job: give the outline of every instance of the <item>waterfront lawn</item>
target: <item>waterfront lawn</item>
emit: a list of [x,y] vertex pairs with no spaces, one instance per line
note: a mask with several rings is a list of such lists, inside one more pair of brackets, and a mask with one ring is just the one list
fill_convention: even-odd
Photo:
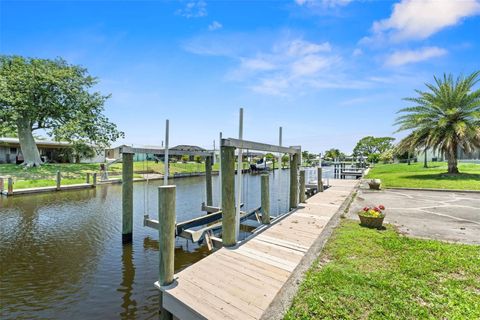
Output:
[[480,319],[480,246],[445,243],[438,241],[407,238],[399,235],[390,224],[382,231],[360,227],[357,221],[343,220],[327,244],[322,254],[307,273],[290,309],[284,319],[459,319]]
[[0,164],[0,176],[12,176],[18,179],[24,180],[28,179],[32,180],[37,179],[55,179],[57,170],[67,177],[75,178],[86,177],[86,172],[93,172],[99,170],[99,164],[45,164],[39,167],[29,168],[24,168],[23,166],[12,164]]
[[[60,170],[62,178],[62,185],[85,183],[87,173],[92,173],[96,172],[100,178],[100,163],[80,164],[74,164],[68,163],[66,164],[45,164],[39,167],[31,168],[27,169],[19,165],[11,164],[0,164],[0,176],[12,176],[14,179],[14,189],[18,189],[38,187],[55,186],[56,172]],[[155,173],[164,174],[164,166],[162,162],[156,163],[153,161],[138,161],[134,163],[134,178],[142,178],[141,173]],[[170,163],[170,174],[178,173],[205,172],[205,163],[195,163],[191,162],[185,163],[177,162],[179,163]],[[122,163],[118,163],[111,165],[108,169],[110,178],[120,178],[122,171]],[[217,163],[213,165],[213,170],[218,170],[219,164]]]
[[480,164],[466,163],[458,163],[460,174],[454,175],[447,173],[447,163],[443,162],[436,162],[428,163],[428,168],[423,168],[423,163],[418,162],[410,165],[406,164],[378,164],[370,170],[366,178],[371,179],[381,179],[384,187],[397,187],[420,188],[452,189],[465,190],[480,190]]
[[[205,172],[205,163],[187,162],[188,163],[178,162],[175,163],[171,162],[170,165],[170,174],[178,173]],[[144,172],[164,174],[164,166],[163,162],[154,163],[156,161],[135,161],[134,164],[134,172]],[[121,172],[122,168],[122,163],[117,163],[110,166],[109,168],[113,170],[117,170]],[[219,170],[219,164],[217,163],[212,166],[212,170]]]
[[[0,164],[0,176],[12,176],[14,181],[14,189],[52,186],[56,185],[56,175],[57,171],[61,171],[62,185],[67,185],[85,183],[87,173],[95,173],[100,174],[99,169],[100,167],[98,163],[84,164],[74,164],[68,163],[66,164],[44,164],[39,167],[31,168],[25,168],[19,165],[11,164]],[[119,170],[115,169],[109,171],[109,175],[117,176],[121,175],[121,167]],[[139,175],[134,175],[134,177],[142,177]]]

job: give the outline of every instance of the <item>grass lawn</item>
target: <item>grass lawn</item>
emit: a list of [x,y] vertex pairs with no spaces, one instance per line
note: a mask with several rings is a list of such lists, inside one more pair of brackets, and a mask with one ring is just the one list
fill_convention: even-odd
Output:
[[[87,173],[97,172],[99,178],[100,177],[99,164],[95,163],[93,164],[45,164],[39,167],[25,169],[27,168],[13,164],[0,164],[0,176],[12,176],[14,179],[14,189],[30,188],[35,187],[53,186],[56,184],[55,180],[57,171],[61,171],[62,181],[62,185],[76,184],[85,182]],[[163,163],[156,163],[152,161],[145,162],[139,161],[134,163],[134,177],[139,178],[143,177],[138,173],[164,173],[164,167]],[[204,163],[192,163],[170,163],[170,174],[190,172],[201,172],[205,171],[205,167]],[[109,176],[115,178],[121,176],[122,168],[122,163],[115,163],[108,168]],[[213,170],[218,170],[219,163],[213,165]]]
[[[51,186],[56,186],[56,172],[60,170],[62,178],[62,185],[78,184],[86,182],[86,174],[89,173],[98,172],[99,168],[99,164],[45,164],[39,167],[25,169],[24,167],[13,164],[0,164],[0,176],[12,176],[14,180],[14,189],[18,189]],[[120,174],[121,170],[117,172],[112,172],[112,174]]]
[[[185,163],[181,162],[175,163],[170,163],[170,174],[178,173],[201,172],[205,172],[205,163],[199,163],[189,162]],[[139,161],[134,163],[134,172],[141,172],[164,173],[164,164],[161,162],[155,163],[155,161]],[[121,173],[122,163],[117,163],[110,166],[110,169],[120,171]],[[219,164],[217,163],[213,165],[213,170],[219,170]]]
[[382,180],[382,184],[386,187],[400,187],[423,188],[453,189],[466,190],[480,190],[480,164],[464,163],[459,163],[458,168],[461,173],[457,175],[447,174],[447,163],[443,162],[433,162],[428,164],[428,168],[423,168],[423,163],[401,164],[378,164],[370,170],[366,178],[376,178]]
[[413,239],[401,236],[389,225],[382,231],[360,227],[357,221],[343,220],[330,239],[321,255],[308,272],[285,319],[480,319],[480,246],[451,244],[430,240]]

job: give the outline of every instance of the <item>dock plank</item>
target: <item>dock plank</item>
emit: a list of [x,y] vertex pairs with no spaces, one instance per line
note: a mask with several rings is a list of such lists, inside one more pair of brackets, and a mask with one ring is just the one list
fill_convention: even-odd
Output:
[[234,248],[222,248],[205,258],[176,274],[176,282],[174,286],[161,288],[165,295],[162,306],[179,319],[260,319],[304,257],[312,245],[321,234],[325,227],[358,182],[354,180],[331,180],[332,186],[322,193],[318,193],[309,199],[295,212],[266,228],[249,240]]

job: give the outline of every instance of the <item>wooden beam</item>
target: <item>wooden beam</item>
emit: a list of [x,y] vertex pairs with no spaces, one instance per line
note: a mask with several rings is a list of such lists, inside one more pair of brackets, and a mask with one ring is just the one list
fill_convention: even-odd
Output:
[[261,206],[262,218],[261,220],[263,224],[270,224],[270,203],[269,182],[269,174],[262,174],[261,179]]
[[226,139],[222,139],[221,144],[222,146],[253,150],[263,151],[270,152],[276,152],[283,153],[294,154],[299,152],[298,148],[294,147],[285,147],[274,145],[244,140],[242,140],[231,138]]
[[222,237],[224,246],[233,246],[236,244],[235,229],[236,224],[235,221],[235,193],[234,195],[235,187],[235,171],[234,167],[235,157],[234,152],[235,148],[231,146],[221,146],[221,160],[222,182],[222,209],[223,213],[222,226]]
[[[160,224],[159,229],[159,278],[158,282],[162,286],[170,285],[174,279],[174,261],[175,239],[175,233],[176,205],[175,201],[176,193],[176,186],[172,185],[167,185],[158,187],[158,212]],[[168,320],[172,319],[172,314],[163,308],[163,292],[160,298],[161,302],[160,309],[160,319],[164,320]]]
[[322,175],[322,167],[318,167],[317,170],[317,192],[323,192],[324,190]]
[[7,195],[13,195],[13,179],[12,177],[8,177],[7,182]]
[[292,209],[296,208],[298,205],[298,171],[299,153],[296,153],[290,156],[290,189],[289,208]]
[[[146,147],[140,148],[123,145],[123,146],[119,147],[120,149],[120,153],[148,153],[153,154],[164,155],[165,153],[165,149],[154,148],[150,148]],[[169,148],[168,150],[168,154],[171,155],[193,155],[191,156],[199,155],[205,157],[209,156],[213,156],[213,152],[205,150],[199,150],[197,151],[193,150],[189,151],[185,150],[177,150]]]
[[213,158],[212,156],[208,156],[205,160],[205,166],[206,186],[206,202],[207,206],[212,206],[213,204],[212,182],[212,164]]
[[122,243],[132,243],[133,225],[133,153],[123,153],[122,157],[123,161],[122,168]]
[[56,176],[56,189],[58,192],[61,188],[61,175],[60,171],[57,171]]
[[304,203],[305,201],[305,170],[300,170],[300,175],[299,182],[300,180],[300,185],[299,190],[300,188],[299,197],[299,201],[300,203]]

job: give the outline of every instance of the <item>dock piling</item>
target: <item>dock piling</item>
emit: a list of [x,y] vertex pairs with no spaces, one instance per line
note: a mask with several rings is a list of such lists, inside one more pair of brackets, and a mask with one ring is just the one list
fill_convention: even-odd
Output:
[[90,182],[90,175],[92,174],[88,173],[86,175],[86,183],[89,184]]
[[300,170],[299,174],[301,175],[299,177],[300,185],[299,202],[302,203],[304,203],[306,198],[305,191],[305,170]]
[[323,192],[324,190],[322,175],[322,167],[318,167],[317,170],[317,192]]
[[122,153],[122,243],[132,243],[133,225],[133,153]]
[[205,159],[205,163],[206,183],[206,202],[207,206],[212,206],[213,204],[212,183],[212,160],[213,160],[211,156],[207,156]]
[[61,188],[61,175],[60,171],[57,171],[56,176],[56,189],[58,192]]
[[235,208],[235,171],[234,167],[235,155],[235,147],[221,146],[221,170],[222,174],[221,178],[222,186],[222,210],[223,214],[222,221],[222,235],[223,245],[227,247],[236,245],[236,224],[235,219],[236,215]]
[[262,219],[262,223],[265,224],[270,224],[270,205],[269,184],[269,174],[263,174],[261,177],[261,197]]
[[[158,187],[158,201],[159,229],[159,242],[160,246],[159,251],[159,284],[162,286],[170,285],[174,279],[174,261],[175,239],[176,207],[176,185],[166,185]],[[163,309],[163,292],[161,295],[161,306],[160,310],[161,312],[160,319],[172,319],[172,315],[167,310]]]
[[92,181],[93,186],[96,186],[97,184],[97,173],[95,172],[94,174],[93,172]]
[[12,177],[8,177],[7,184],[7,195],[13,195],[13,179]]
[[290,197],[289,201],[290,209],[293,209],[297,207],[298,203],[298,170],[299,154],[295,153],[291,155],[290,160]]

